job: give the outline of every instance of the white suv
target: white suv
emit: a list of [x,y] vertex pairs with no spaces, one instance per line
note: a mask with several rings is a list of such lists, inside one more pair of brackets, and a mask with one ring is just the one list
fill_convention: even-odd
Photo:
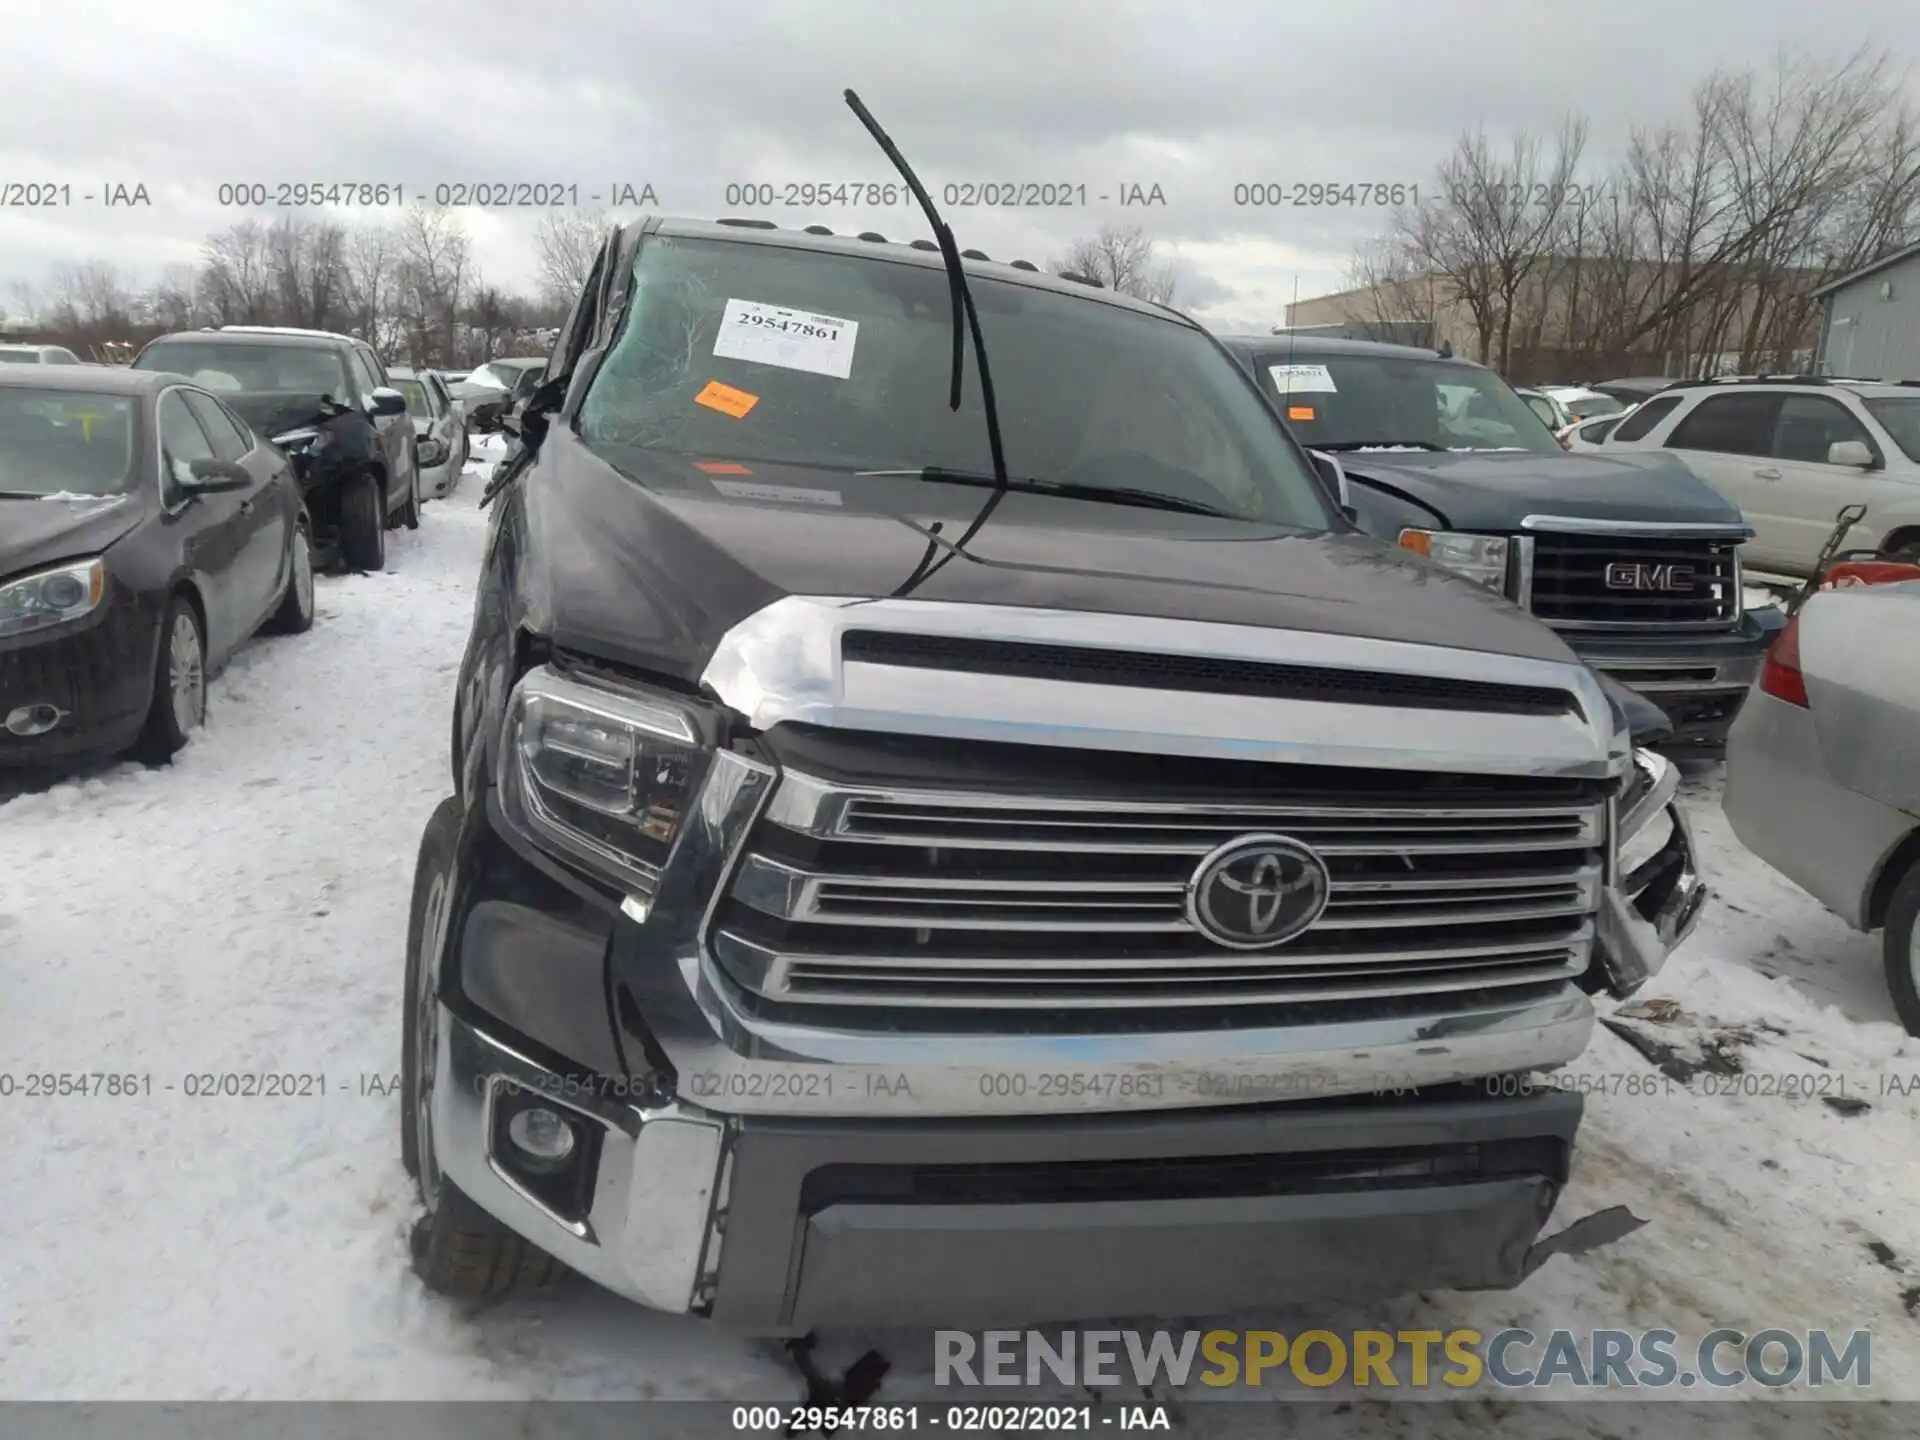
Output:
[[1868,513],[1845,540],[1847,550],[1877,549],[1888,556],[1920,560],[1920,388],[1910,385],[1820,377],[1777,379],[1743,377],[1679,384],[1650,398],[1607,435],[1601,449],[1614,453],[1657,448],[1670,451],[1741,511],[1756,533],[1742,553],[1752,569],[1797,576],[1810,575],[1843,507],[1862,504]]

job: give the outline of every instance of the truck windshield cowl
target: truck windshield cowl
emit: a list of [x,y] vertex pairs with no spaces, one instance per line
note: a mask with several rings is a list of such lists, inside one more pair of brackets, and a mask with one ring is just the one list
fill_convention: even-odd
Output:
[[1369,354],[1337,355],[1314,352],[1294,356],[1268,355],[1260,366],[1262,384],[1270,386],[1294,434],[1306,448],[1339,451],[1422,449],[1433,451],[1518,451],[1556,455],[1564,453],[1551,431],[1525,401],[1495,373],[1480,366],[1434,358]]
[[[954,320],[947,276],[941,270],[902,260],[683,238],[652,237],[637,259],[628,319],[582,404],[577,433],[610,461],[629,448],[847,471],[995,473],[977,371],[969,354],[961,406],[950,408]],[[1316,475],[1232,362],[1197,328],[1109,303],[973,273],[967,277],[991,355],[1008,472],[1093,493],[1103,489],[1161,494],[1187,508],[1313,532],[1336,528],[1334,513]]]

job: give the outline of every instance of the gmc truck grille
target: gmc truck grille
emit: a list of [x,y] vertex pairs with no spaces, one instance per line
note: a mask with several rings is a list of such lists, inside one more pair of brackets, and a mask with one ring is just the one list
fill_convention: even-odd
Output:
[[[744,992],[778,1006],[841,1006],[894,1012],[887,1029],[958,1022],[963,1011],[1020,1012],[1017,1029],[1046,1030],[1066,1011],[1106,1013],[1149,1011],[1188,1025],[1254,1020],[1248,1008],[1384,1001],[1562,982],[1587,969],[1599,896],[1606,821],[1604,795],[1562,782],[1462,785],[1459,777],[1369,775],[1338,795],[1320,784],[1293,801],[1264,790],[1255,798],[1080,798],[1013,791],[871,789],[788,772],[781,783],[806,803],[774,804],[755,832],[707,940],[714,960]],[[1201,859],[1224,842],[1254,833],[1285,834],[1314,848],[1333,881],[1327,910],[1307,932],[1270,950],[1248,952],[1216,946],[1187,919],[1186,889]]]
[[1534,536],[1529,608],[1544,621],[1559,627],[1614,626],[1720,629],[1736,625],[1743,614],[1737,540],[1584,534],[1542,533]]

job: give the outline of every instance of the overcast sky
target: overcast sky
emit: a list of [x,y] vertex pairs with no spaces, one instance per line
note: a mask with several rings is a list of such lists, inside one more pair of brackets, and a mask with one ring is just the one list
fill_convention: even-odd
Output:
[[[667,214],[734,214],[915,237],[928,233],[914,210],[755,210],[723,203],[728,182],[885,181],[894,175],[840,97],[858,90],[941,200],[947,184],[1002,182],[1086,186],[1086,208],[949,210],[962,245],[1043,263],[1105,222],[1141,224],[1178,264],[1181,300],[1217,328],[1266,328],[1289,301],[1341,288],[1355,243],[1382,225],[1383,211],[1236,208],[1236,183],[1425,183],[1462,128],[1550,130],[1569,107],[1589,117],[1595,161],[1619,147],[1631,127],[1683,114],[1687,90],[1716,66],[1766,65],[1782,46],[1831,56],[1870,40],[1920,61],[1920,8],[1910,0],[1701,0],[1678,6],[1622,0],[1591,8],[1539,0],[1207,0],[733,0],[721,6],[570,0],[507,5],[478,0],[66,1],[15,11],[0,49],[0,188],[33,182],[71,185],[69,208],[0,208],[0,307],[10,281],[42,282],[59,262],[101,258],[142,284],[169,261],[197,259],[201,239],[246,214],[217,204],[222,182],[379,181],[421,192],[464,182],[544,182],[578,187],[583,208],[616,184],[651,185]],[[488,280],[531,287],[535,212],[468,211],[468,228]],[[105,208],[97,197],[112,183],[147,186],[150,208]],[[1162,192],[1165,206],[1120,207],[1123,186]]]

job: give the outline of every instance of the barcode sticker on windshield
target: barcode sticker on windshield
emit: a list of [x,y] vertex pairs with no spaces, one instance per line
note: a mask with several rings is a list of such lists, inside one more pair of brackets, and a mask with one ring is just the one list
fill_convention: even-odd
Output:
[[1268,365],[1269,373],[1278,391],[1283,395],[1307,393],[1337,393],[1337,388],[1327,367],[1323,365],[1305,364]]
[[713,350],[714,356],[815,373],[841,379],[850,377],[859,324],[855,321],[746,300],[728,298]]

